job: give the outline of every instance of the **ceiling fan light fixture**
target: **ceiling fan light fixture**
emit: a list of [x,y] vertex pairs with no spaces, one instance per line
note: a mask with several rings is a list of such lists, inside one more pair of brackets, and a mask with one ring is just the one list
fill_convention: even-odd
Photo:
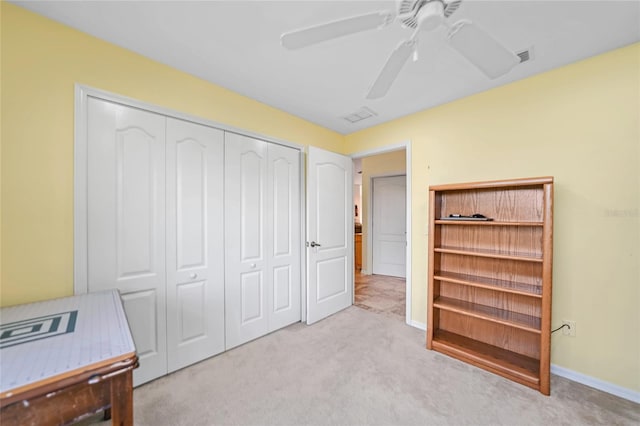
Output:
[[451,27],[448,37],[450,45],[469,61],[490,78],[494,79],[507,73],[516,66],[520,62],[520,58],[501,44],[487,33],[475,25],[468,21],[459,21]]
[[439,0],[432,0],[427,3],[419,10],[417,20],[418,18],[418,27],[424,31],[431,31],[439,27],[443,23],[445,18],[444,13],[444,4]]

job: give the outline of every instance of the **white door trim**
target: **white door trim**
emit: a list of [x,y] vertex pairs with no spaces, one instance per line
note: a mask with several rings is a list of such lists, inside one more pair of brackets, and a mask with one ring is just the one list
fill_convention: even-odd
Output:
[[306,203],[307,205],[306,189],[307,181],[306,177],[307,173],[306,168],[308,151],[308,147],[303,147],[300,152],[299,158],[300,164],[300,208],[301,214],[300,229],[301,233],[300,244],[300,258],[301,264],[300,266],[301,280],[300,300],[301,304],[301,323],[307,323],[307,257],[308,255],[306,247],[307,233],[306,234],[307,218]]
[[[408,325],[413,325],[411,304],[412,304],[412,222],[412,212],[411,208],[412,192],[411,141],[407,140],[397,144],[389,145],[364,151],[357,152],[350,155],[353,158],[361,158],[405,149],[406,163],[406,189],[407,193],[406,200],[406,228],[407,232],[406,265],[406,311],[405,320]],[[369,241],[367,247],[368,254],[370,252]],[[398,173],[392,173],[388,175],[398,175]],[[369,236],[371,231],[368,227]],[[371,201],[371,197],[369,197],[369,204]]]
[[88,193],[88,179],[87,120],[87,105],[88,93],[80,86],[76,84],[75,89],[74,130],[74,235],[73,239],[74,261],[74,294],[83,294],[88,292]]
[[[178,119],[188,121],[229,132],[238,134],[289,147],[304,152],[304,145],[263,135],[181,112],[168,108],[76,83],[75,88],[74,123],[74,246],[74,294],[83,294],[88,292],[88,267],[87,250],[88,246],[87,213],[88,198],[87,193],[87,98],[92,97],[109,101]],[[302,259],[300,282],[304,294],[306,276],[304,263],[307,259]],[[306,235],[304,227],[306,222],[303,207],[301,214],[302,235]],[[306,320],[305,301],[301,297],[303,320]],[[303,187],[301,187],[301,203],[306,203]],[[305,170],[301,167],[301,176]],[[301,162],[303,157],[301,153]]]

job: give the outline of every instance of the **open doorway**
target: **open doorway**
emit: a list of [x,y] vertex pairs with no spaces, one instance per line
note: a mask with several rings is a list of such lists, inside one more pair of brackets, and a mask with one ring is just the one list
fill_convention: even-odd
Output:
[[364,309],[375,311],[410,323],[410,226],[410,192],[408,152],[409,148],[408,143],[397,147],[352,155],[354,162],[354,224],[355,240],[354,261],[355,269],[354,304]]

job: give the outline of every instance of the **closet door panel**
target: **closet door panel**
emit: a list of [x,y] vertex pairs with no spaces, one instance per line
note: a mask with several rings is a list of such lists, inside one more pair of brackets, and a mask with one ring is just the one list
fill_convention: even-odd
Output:
[[240,261],[245,263],[255,261],[264,262],[263,232],[264,218],[264,199],[265,173],[264,148],[261,143],[246,144],[250,146],[238,155],[239,166],[238,171],[240,180],[229,185],[237,184],[240,200],[239,210],[240,238]]
[[168,372],[173,371],[224,351],[224,313],[223,190],[224,144],[222,131],[182,120],[167,118],[167,286],[168,291],[167,314]]
[[225,267],[226,349],[231,348],[268,333],[267,300],[265,294],[270,285],[270,275],[266,272],[267,265],[265,249],[266,188],[267,182],[267,144],[262,141],[231,133],[225,133]]
[[268,174],[269,184],[267,190],[267,219],[269,224],[267,238],[267,253],[271,278],[271,288],[267,295],[269,310],[269,331],[273,331],[300,320],[301,311],[300,246],[300,164],[299,151],[279,145],[268,144]]
[[[135,344],[137,355],[140,359],[146,359],[159,357],[159,353],[164,352],[164,348],[159,346],[159,339],[165,340],[155,332],[150,332],[149,325],[158,323],[158,314],[160,311],[156,300],[157,294],[155,290],[127,292],[121,292],[121,297]],[[161,368],[160,374],[166,374],[166,368]]]
[[88,291],[115,289],[120,291],[140,361],[140,367],[134,371],[134,384],[138,385],[166,373],[165,262],[165,118],[159,115],[96,98],[89,98],[87,104],[87,171]]
[[245,272],[240,274],[241,307],[241,326],[256,321],[264,320],[263,303],[264,295],[263,276],[262,271],[250,272]]

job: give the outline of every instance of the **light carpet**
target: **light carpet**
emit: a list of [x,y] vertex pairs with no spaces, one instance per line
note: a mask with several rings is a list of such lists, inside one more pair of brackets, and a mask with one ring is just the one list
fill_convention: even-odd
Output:
[[387,316],[353,306],[311,326],[298,323],[135,389],[134,394],[135,425],[476,425],[640,425],[640,405],[553,375],[551,396],[547,397],[533,390],[438,353],[425,350],[425,333]]

